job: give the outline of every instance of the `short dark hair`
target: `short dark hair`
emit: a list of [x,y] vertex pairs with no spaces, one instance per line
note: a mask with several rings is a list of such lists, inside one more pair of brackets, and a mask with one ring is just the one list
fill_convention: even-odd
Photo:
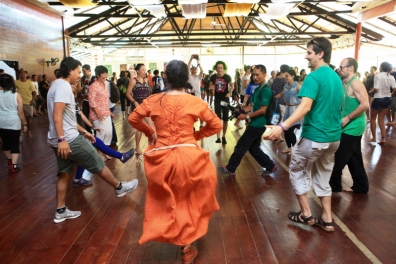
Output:
[[57,73],[58,70],[59,72],[59,69],[55,69],[54,72],[55,76]]
[[154,72],[154,76],[155,75],[159,74],[159,71],[158,70],[154,70],[153,74]]
[[186,63],[180,60],[171,60],[167,65],[165,73],[166,73],[168,82],[171,84],[171,89],[176,88],[182,88],[186,87],[189,75],[189,72],[188,67]]
[[225,62],[223,61],[217,61],[213,67],[213,70],[216,70],[218,64],[222,64],[223,65],[223,69],[226,70],[227,70],[227,66]]
[[377,68],[376,66],[375,66],[371,66],[371,68],[373,68],[376,72]]
[[147,70],[148,73],[152,73],[151,72],[150,68],[149,70]]
[[120,73],[120,77],[125,77],[126,75],[125,71],[121,71]]
[[355,58],[348,57],[347,59],[346,57],[347,63],[347,64],[354,67],[354,73],[356,73],[358,68],[358,64],[357,60],[353,59]]
[[86,64],[85,64],[81,67],[86,70],[91,71],[91,69],[90,65]]
[[302,76],[295,75],[297,76],[294,77],[294,81],[297,82],[302,82],[303,81]]
[[109,73],[108,72],[107,68],[102,65],[99,65],[95,67],[95,74],[98,78],[101,74],[105,73]]
[[14,79],[11,75],[5,73],[0,75],[0,87],[2,87],[4,92],[8,91],[12,91],[12,93],[14,93],[16,92],[16,88],[15,84]]
[[[62,60],[57,78],[64,77],[62,78],[66,78],[70,75],[70,71],[75,70],[77,67],[82,65],[80,61],[75,59],[72,57],[67,57]],[[44,78],[44,75],[43,76]]]
[[305,69],[301,69],[300,72],[300,74],[301,76],[304,71],[305,73]]
[[294,70],[295,69],[291,70],[293,69],[290,69],[286,71],[289,75],[294,76],[296,76],[296,74]]
[[138,63],[135,68],[136,71],[140,70],[141,67],[145,65],[142,63]]
[[280,72],[283,73],[284,73],[290,69],[290,67],[288,65],[284,64],[280,66]]
[[254,69],[259,69],[262,73],[266,74],[267,72],[266,67],[264,65],[260,64],[257,65],[256,66],[255,64]]
[[316,54],[317,54],[322,51],[324,52],[323,59],[325,63],[330,63],[332,51],[332,44],[327,38],[323,37],[318,37],[314,38],[307,43],[307,48],[312,45],[312,48],[315,53]]
[[0,73],[3,73],[4,71],[4,69],[0,69]]
[[392,64],[391,64],[387,62],[382,62],[380,65],[380,69],[381,67],[384,72],[388,72],[392,70],[393,67]]
[[33,79],[36,75],[37,74],[34,74],[30,77]]
[[48,75],[44,74],[43,73],[42,78],[47,77],[47,76]]

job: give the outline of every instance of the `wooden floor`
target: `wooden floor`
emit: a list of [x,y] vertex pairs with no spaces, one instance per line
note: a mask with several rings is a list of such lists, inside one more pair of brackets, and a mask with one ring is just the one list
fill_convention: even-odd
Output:
[[[262,142],[262,148],[280,168],[276,173],[265,177],[259,175],[260,167],[249,154],[245,155],[234,178],[218,174],[217,196],[221,209],[213,214],[207,234],[194,243],[200,252],[194,263],[244,263],[248,264],[267,263],[396,263],[396,174],[393,166],[396,159],[396,133],[390,128],[388,142],[385,146],[370,145],[368,132],[364,137],[362,148],[366,168],[370,183],[369,195],[360,195],[346,192],[333,195],[332,200],[336,231],[329,234],[318,228],[294,224],[287,219],[287,212],[300,209],[289,182],[287,167],[291,158],[279,152],[285,147],[284,143]],[[23,136],[21,144],[20,164],[23,171],[13,174],[8,170],[4,154],[0,151],[0,263],[181,263],[179,249],[173,245],[151,242],[139,246],[137,242],[141,235],[147,182],[144,175],[142,166],[137,167],[135,158],[124,164],[115,159],[105,162],[119,180],[139,179],[139,186],[135,191],[121,198],[116,198],[113,188],[99,178],[95,178],[92,187],[68,187],[67,204],[71,209],[83,211],[81,217],[58,224],[52,223],[56,206],[55,197],[56,169],[55,156],[46,142],[48,123],[46,115],[33,120],[33,138]],[[212,159],[217,166],[226,164],[241,133],[230,121],[226,147],[215,143],[215,136],[202,141],[204,148],[210,151]],[[117,114],[116,125],[119,140],[118,149],[124,151],[135,145],[133,128]],[[310,195],[310,203],[315,217],[322,211],[314,196]],[[346,168],[344,183],[350,185],[350,177]]]

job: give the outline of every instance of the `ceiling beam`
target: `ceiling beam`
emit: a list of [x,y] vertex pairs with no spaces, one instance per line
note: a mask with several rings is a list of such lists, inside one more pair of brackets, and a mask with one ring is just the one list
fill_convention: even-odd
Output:
[[360,20],[363,22],[367,21],[367,20],[381,16],[384,16],[395,11],[396,5],[396,0],[393,1],[376,7],[375,7],[363,12],[360,14],[359,15]]
[[[138,14],[110,14],[104,15],[98,14],[76,13],[72,16],[77,17],[82,17],[99,18],[103,17],[110,18],[135,18],[140,17]],[[287,15],[287,17],[300,16],[308,16],[325,15],[348,14],[352,13],[350,12],[352,11],[347,11],[343,10],[345,11],[331,11],[309,12],[292,12]],[[170,13],[166,15],[169,18],[184,18],[183,14]],[[209,17],[219,17],[224,16],[220,13],[207,13],[206,16]],[[252,17],[258,17],[260,13],[254,12],[252,12],[247,16]],[[151,18],[155,17],[151,14],[143,14],[145,15],[141,15],[141,17],[145,17]]]
[[[330,32],[289,32],[248,32],[243,34],[246,35],[254,36],[261,35],[270,35],[274,36],[293,35],[301,36],[310,35],[349,35],[352,33],[348,31],[332,31]],[[134,34],[122,35],[76,35],[72,37],[75,38],[117,38],[121,37],[128,38],[133,38],[144,37],[148,38],[157,37],[185,37],[185,35],[181,35],[178,33],[167,33],[165,34],[148,34],[138,35]],[[224,35],[217,32],[204,32],[200,33],[191,33],[187,34],[191,37],[194,36],[215,36]],[[233,35],[231,32],[229,35]]]
[[[258,43],[266,41],[271,41],[271,38],[265,38],[261,39],[253,38],[223,38],[219,39],[207,38],[203,38],[201,39],[187,39],[179,40],[177,39],[165,41],[166,40],[150,40],[150,43],[157,44],[155,43],[171,42],[176,44],[183,42],[193,42],[200,43],[204,42],[206,43],[213,42],[213,44],[219,44],[219,43],[232,41],[233,42],[253,42],[253,41]],[[100,44],[104,44],[111,45],[112,43],[121,45],[125,43],[126,44],[143,44],[147,43],[147,40],[141,39],[137,39],[135,40],[128,40],[106,41],[91,41],[87,40],[83,43],[89,43],[95,45]],[[306,43],[312,39],[310,38],[296,38],[294,39],[281,39],[280,43],[281,42],[285,42],[289,43],[296,42],[302,42]]]

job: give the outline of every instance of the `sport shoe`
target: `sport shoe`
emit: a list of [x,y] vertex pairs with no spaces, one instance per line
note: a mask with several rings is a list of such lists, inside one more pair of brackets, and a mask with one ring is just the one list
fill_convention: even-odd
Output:
[[136,188],[138,184],[138,180],[136,179],[133,180],[129,182],[122,182],[122,186],[121,190],[117,190],[116,188],[116,193],[117,197],[121,197],[125,195],[127,193],[132,191]]
[[121,159],[120,159],[122,163],[126,163],[128,160],[134,156],[135,150],[133,147],[132,149],[131,149],[128,151],[122,154],[122,155]]
[[181,252],[182,262],[184,264],[191,264],[195,257],[196,258],[198,254],[198,250],[193,246],[188,247],[190,248],[184,249],[182,248]]
[[219,138],[214,142],[217,143],[221,143],[221,139]]
[[81,178],[79,182],[79,185],[82,186],[86,186],[94,184],[92,182],[92,180],[87,180],[83,178]]
[[226,166],[220,166],[216,168],[222,173],[225,174],[229,174],[230,176],[234,176],[237,174],[234,172],[230,172],[227,168]]
[[227,144],[227,142],[225,138],[226,137],[222,137],[222,144]]
[[63,213],[59,214],[60,213],[55,213],[54,223],[59,223],[64,221],[68,219],[71,219],[79,217],[81,215],[81,211],[70,211],[67,207],[66,209]]
[[274,172],[278,169],[278,166],[274,164],[273,168],[269,171],[265,170],[262,172],[261,171],[261,175],[268,175]]
[[73,186],[79,186],[80,180],[81,179],[74,179],[72,183]]

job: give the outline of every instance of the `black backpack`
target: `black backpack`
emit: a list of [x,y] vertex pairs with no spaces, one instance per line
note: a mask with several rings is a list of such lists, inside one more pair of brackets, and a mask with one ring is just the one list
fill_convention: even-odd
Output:
[[110,82],[110,101],[113,103],[117,103],[120,99],[120,92],[117,86],[112,82]]
[[[273,96],[271,96],[271,99],[268,106],[267,107],[266,111],[267,125],[278,125],[280,122],[282,118],[280,107],[278,100],[278,99]],[[266,87],[266,89],[271,89],[267,87]]]

